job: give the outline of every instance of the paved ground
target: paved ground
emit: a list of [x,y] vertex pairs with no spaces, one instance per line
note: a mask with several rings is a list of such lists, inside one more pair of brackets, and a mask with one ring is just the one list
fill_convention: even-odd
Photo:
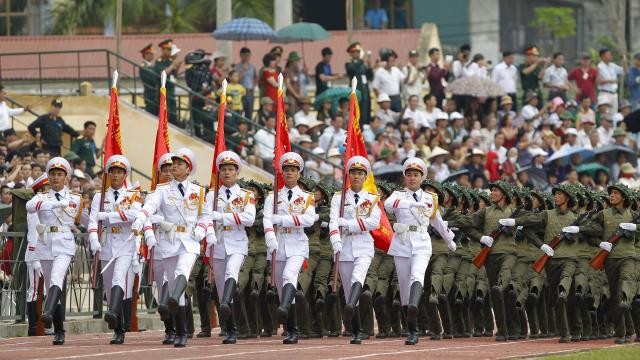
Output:
[[190,339],[186,348],[178,349],[160,344],[163,333],[159,331],[148,331],[143,333],[127,334],[125,345],[108,345],[111,334],[68,335],[65,346],[51,346],[51,337],[0,339],[0,359],[20,360],[25,359],[67,360],[76,359],[133,359],[138,360],[151,359],[155,360],[168,359],[213,359],[218,358],[249,359],[301,359],[307,360],[322,359],[383,359],[391,357],[395,360],[402,359],[423,359],[427,357],[441,359],[502,359],[535,357],[541,355],[610,347],[614,345],[612,339],[576,343],[560,344],[554,339],[525,340],[516,342],[496,343],[493,338],[476,338],[433,341],[422,339],[417,346],[405,346],[402,339],[369,340],[358,346],[349,344],[348,338],[327,338],[301,341],[298,345],[283,345],[281,336],[240,341],[235,345],[221,345],[221,338],[216,336],[208,339]]

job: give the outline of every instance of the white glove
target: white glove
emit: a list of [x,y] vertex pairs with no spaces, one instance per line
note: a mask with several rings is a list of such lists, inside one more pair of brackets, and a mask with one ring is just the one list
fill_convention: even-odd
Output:
[[546,244],[542,244],[540,248],[544,253],[550,257],[553,257],[555,253],[554,249],[548,245]]
[[329,225],[329,223],[325,221],[324,221],[322,222],[321,223],[321,228],[327,228]]
[[335,241],[337,242],[333,242],[332,245],[333,253],[334,255],[340,252],[342,252],[342,242],[340,241]]
[[282,223],[282,217],[281,215],[273,214],[271,218],[273,226],[274,225],[281,225]]
[[143,229],[144,225],[144,221],[140,218],[136,218],[132,225],[132,231],[136,233],[138,233]]
[[499,224],[501,225],[510,227],[515,226],[515,219],[511,218],[507,218],[503,219],[499,219]]
[[278,243],[276,239],[274,238],[267,240],[267,253],[269,256],[269,260],[271,254],[278,249]]
[[68,199],[63,199],[59,201],[58,201],[54,207],[59,208],[66,208],[68,207],[70,203]]
[[573,234],[579,233],[579,227],[577,226],[569,226],[562,228],[562,232],[566,233]]
[[101,245],[98,239],[98,236],[96,232],[92,232],[89,236],[90,242],[90,248],[92,252],[94,256],[97,252],[101,251]]
[[485,245],[489,247],[492,247],[494,241],[492,237],[488,236],[484,235],[486,236],[482,236],[480,240],[480,243]]
[[215,212],[212,212],[212,219],[215,221],[221,221],[223,218],[223,213],[217,211],[213,211]]
[[317,222],[319,219],[319,214],[316,214],[314,217],[314,222]]
[[218,244],[218,240],[215,234],[215,232],[211,231],[206,234],[207,247],[209,247]]
[[600,242],[599,247],[604,250],[608,252],[611,252],[613,245],[613,244],[607,241],[605,242]]
[[622,229],[627,231],[631,231],[635,232],[637,229],[637,225],[634,223],[620,223],[619,226]]
[[196,227],[193,232],[194,235],[197,241],[201,241],[206,235],[206,233],[204,229],[203,230],[201,226],[196,226]]
[[108,217],[108,212],[98,212],[97,217],[98,221],[103,221],[107,219]]
[[413,208],[426,208],[427,206],[427,204],[422,202],[410,202],[410,207]]
[[41,264],[39,260],[34,260],[32,263],[32,267],[35,273],[37,274],[41,274],[42,272],[42,268]]
[[160,221],[159,224],[160,231],[167,232],[171,231],[174,226],[174,224],[170,222],[164,221]]
[[145,238],[146,244],[149,250],[153,249],[156,246],[157,242],[156,238],[152,235]]
[[408,226],[407,224],[399,223],[395,223],[393,226],[394,233],[395,232],[402,233],[407,231],[408,230]]
[[348,227],[348,222],[344,217],[343,219],[342,217],[338,219],[338,226],[341,227]]
[[453,241],[451,241],[447,243],[448,247],[451,252],[455,252],[457,248],[457,244]]
[[150,222],[153,224],[158,224],[163,221],[164,221],[164,217],[163,216],[154,214],[150,216]]
[[140,267],[140,262],[137,254],[134,254],[131,264],[132,273],[139,274],[141,266]]

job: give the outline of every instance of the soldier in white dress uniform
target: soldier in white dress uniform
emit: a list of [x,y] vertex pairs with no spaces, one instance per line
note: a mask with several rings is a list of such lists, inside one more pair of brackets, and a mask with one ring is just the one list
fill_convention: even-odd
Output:
[[279,165],[283,173],[284,185],[278,192],[277,206],[274,210],[274,194],[270,193],[265,200],[263,223],[268,257],[276,250],[275,277],[276,286],[280,297],[280,305],[277,309],[277,318],[279,323],[286,323],[288,335],[283,341],[284,344],[296,344],[298,340],[298,330],[295,306],[291,306],[295,297],[298,275],[305,260],[309,255],[308,238],[304,231],[304,227],[309,227],[314,224],[316,215],[313,193],[304,191],[298,186],[298,180],[304,167],[304,161],[298,153],[288,152],[281,156]]
[[426,166],[421,159],[413,157],[406,160],[403,167],[404,180],[407,188],[401,191],[395,191],[384,203],[386,210],[395,214],[394,235],[388,254],[393,255],[397,274],[400,291],[401,303],[405,308],[409,330],[409,335],[405,341],[406,345],[415,345],[418,341],[417,319],[418,308],[423,290],[425,274],[432,253],[431,240],[427,230],[430,223],[434,228],[448,244],[450,250],[455,251],[456,245],[453,240],[454,234],[443,220],[438,210],[437,195],[423,190],[419,187],[426,175]]
[[[132,263],[136,261],[136,242],[130,226],[139,214],[141,204],[135,200],[140,195],[138,191],[128,191],[124,185],[125,180],[132,170],[128,159],[121,155],[113,155],[107,159],[106,165],[107,177],[110,184],[104,195],[104,209],[100,212],[100,201],[102,194],[96,193],[92,200],[88,230],[91,249],[94,254],[99,251],[99,255],[103,272],[103,283],[106,290],[108,309],[104,316],[104,321],[108,323],[109,328],[114,330],[114,334],[110,344],[120,344],[124,343],[125,331],[123,321],[123,303],[125,295],[125,290],[132,286],[129,282],[128,271]],[[98,222],[102,222],[102,233],[100,238]],[[108,268],[106,266],[112,259],[114,260]]]
[[[245,258],[248,254],[248,239],[245,228],[253,226],[256,213],[255,198],[252,192],[241,188],[236,182],[241,166],[241,159],[237,154],[231,151],[223,151],[216,157],[216,165],[220,180],[222,184],[218,189],[217,209],[211,213],[215,226],[216,237],[218,241],[217,245],[207,243],[208,249],[214,248],[212,257],[216,287],[220,301],[220,318],[225,321],[227,337],[222,342],[226,344],[236,344],[237,333],[231,303],[236,292],[239,273]],[[207,203],[213,208],[215,191],[211,190],[208,195]]]
[[340,211],[341,193],[334,194],[331,204],[329,228],[330,234],[330,240],[335,254],[339,253],[339,272],[345,295],[344,319],[351,320],[352,326],[352,335],[351,344],[362,344],[362,330],[358,306],[358,302],[363,290],[363,286],[369,267],[374,256],[374,240],[369,231],[379,228],[381,213],[378,203],[380,195],[369,193],[363,190],[364,183],[371,170],[370,162],[362,156],[354,156],[349,159],[346,168],[348,172],[350,187],[345,194],[344,211],[341,217]]
[[163,264],[168,280],[168,289],[170,296],[166,305],[160,304],[158,310],[163,316],[175,315],[176,338],[175,336],[174,347],[185,347],[187,342],[186,329],[186,318],[185,299],[184,295],[188,279],[195,261],[200,253],[200,243],[205,237],[207,228],[211,221],[209,206],[206,202],[205,188],[188,180],[189,174],[194,173],[197,165],[195,155],[190,149],[182,148],[175,152],[172,161],[172,170],[174,178],[170,183],[157,186],[155,191],[147,196],[142,210],[133,225],[134,230],[140,232],[151,215],[158,213],[170,225],[165,238],[160,240],[169,244],[163,251]]
[[[39,238],[37,230],[39,224],[39,218],[37,213],[29,213],[27,216],[27,239],[28,245],[25,254],[25,261],[27,268],[27,277],[29,281],[26,292],[27,304],[28,328],[28,336],[36,336],[36,331],[39,314],[37,314],[38,286],[41,277],[42,267],[40,261],[40,254],[44,245],[39,243]],[[30,187],[36,193],[47,193],[49,190],[48,174],[44,173],[36,179]],[[45,289],[42,289],[43,294],[45,294]]]
[[67,160],[60,157],[54,157],[47,162],[46,170],[51,188],[48,193],[38,194],[26,203],[26,209],[29,214],[37,213],[40,224],[36,225],[42,252],[38,251],[46,288],[48,288],[42,319],[46,328],[53,323],[55,333],[53,345],[64,345],[65,338],[63,322],[64,312],[64,304],[59,304],[68,268],[75,254],[76,246],[72,230],[81,208],[81,195],[72,193],[65,185],[71,168]]

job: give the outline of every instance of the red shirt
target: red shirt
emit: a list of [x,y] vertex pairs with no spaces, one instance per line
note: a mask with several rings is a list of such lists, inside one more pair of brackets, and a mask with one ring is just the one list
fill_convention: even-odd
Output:
[[278,71],[274,70],[267,69],[265,68],[262,73],[261,79],[260,80],[264,86],[265,95],[273,100],[275,105],[277,100],[277,96],[278,88],[270,84],[267,79],[272,78],[277,82],[278,80]]
[[584,95],[588,95],[591,99],[592,103],[596,103],[596,85],[597,71],[594,67],[590,67],[586,72],[581,67],[577,67],[572,69],[568,76],[568,80],[575,81],[577,86],[580,91],[580,95],[576,94],[576,100],[579,101],[580,97]]

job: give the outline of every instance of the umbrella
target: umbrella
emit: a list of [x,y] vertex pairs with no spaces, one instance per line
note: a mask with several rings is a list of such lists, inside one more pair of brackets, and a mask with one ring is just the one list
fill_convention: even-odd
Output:
[[594,150],[594,157],[602,154],[606,154],[607,158],[607,162],[612,164],[616,162],[619,152],[623,152],[627,154],[627,159],[632,165],[636,166],[637,162],[637,153],[631,149],[625,146],[619,145],[605,145],[607,146],[600,147]]
[[634,133],[640,132],[640,109],[639,109],[627,115],[623,120],[626,124],[627,128],[627,131]]
[[456,182],[458,177],[465,174],[470,175],[470,173],[468,169],[463,169],[451,173],[449,176],[443,183],[450,183],[448,182],[454,183]]
[[243,41],[252,40],[271,40],[277,36],[274,30],[267,24],[259,19],[243,17],[231,20],[223,24],[212,33],[213,37],[219,40]]
[[593,150],[589,150],[581,147],[573,146],[567,146],[569,147],[564,147],[557,151],[550,157],[545,161],[545,164],[553,164],[557,160],[561,160],[561,165],[564,166],[568,165],[572,156],[576,155],[580,155],[582,160],[583,161],[594,156]]
[[302,55],[304,59],[304,41],[314,41],[326,39],[331,36],[323,27],[315,23],[299,22],[285,27],[277,31],[277,38],[273,39],[272,42],[283,43],[301,42],[302,46]]
[[380,179],[392,182],[398,183],[402,183],[403,171],[403,166],[398,164],[394,164],[392,165],[384,166],[383,170],[374,170],[376,180],[380,180]]
[[455,95],[464,95],[476,97],[497,97],[505,95],[505,92],[500,85],[490,79],[477,76],[473,76],[469,77],[464,77],[456,80],[447,87],[448,91]]
[[588,176],[595,177],[596,172],[600,171],[601,170],[609,174],[610,170],[606,167],[598,163],[593,163],[583,164],[577,167],[577,169],[576,169],[578,173],[586,173],[590,175]]
[[[316,110],[320,111],[323,102],[327,101],[331,101],[333,110],[334,109],[335,111],[338,107],[338,101],[342,98],[346,98],[348,99],[352,91],[351,87],[343,86],[334,86],[329,88],[321,93],[317,95],[314,104]],[[356,95],[359,101],[361,98],[361,92],[358,90],[356,90]]]

